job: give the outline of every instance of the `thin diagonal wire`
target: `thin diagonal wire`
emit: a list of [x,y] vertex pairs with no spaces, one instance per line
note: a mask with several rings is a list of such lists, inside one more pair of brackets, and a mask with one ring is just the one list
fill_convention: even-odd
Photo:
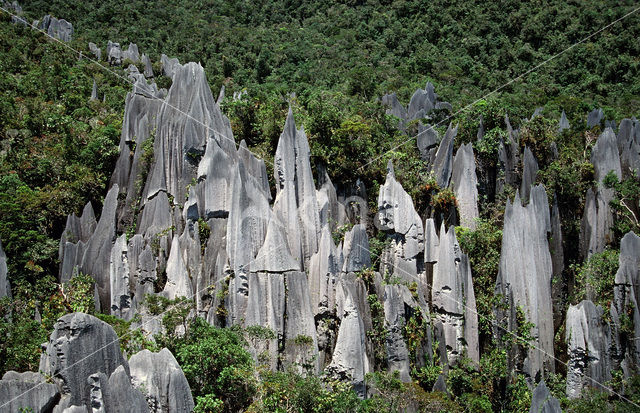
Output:
[[400,143],[358,168],[360,171],[372,163],[377,161],[390,153],[410,142],[415,140],[420,135],[429,131],[433,131],[435,127],[437,127],[472,107],[479,102],[494,94],[513,83],[521,79],[525,76],[543,66],[581,44],[640,10],[640,6],[596,31],[561,51],[509,81],[460,109],[434,125]]
[[[459,305],[485,320],[490,322],[493,326],[497,327],[513,337],[527,343],[531,348],[535,349],[556,361],[569,368],[569,364],[555,357],[525,338],[520,336],[504,327],[495,321],[480,313],[475,309],[468,306],[464,303],[457,300],[449,295],[443,295],[453,302]],[[623,400],[639,408],[640,408],[640,405],[620,394],[611,388],[587,375],[583,374],[582,376],[588,378],[589,380],[614,394]],[[418,277],[399,267],[393,269],[400,272],[404,275],[418,282],[424,281]],[[371,252],[371,251],[361,245],[357,245],[362,249],[377,257],[382,258],[381,256]],[[425,282],[424,284],[430,292],[433,292],[433,287]],[[394,264],[387,261],[386,264]]]
[[[33,24],[27,22],[23,19],[24,23],[28,25],[32,29],[43,34],[68,49],[97,65],[107,72],[128,83],[133,86],[135,86],[135,82],[128,78],[105,66],[100,62],[83,53],[83,52],[72,47],[68,44],[50,35],[46,32]],[[166,100],[156,96],[145,94],[145,97],[149,97],[158,100],[175,111],[189,119],[201,125],[214,134],[224,139],[231,141],[236,145],[235,139],[227,136],[215,130],[210,126],[188,114]],[[268,164],[273,166],[272,162],[263,158],[247,149],[252,155]],[[0,9],[14,17],[22,19],[21,17],[13,13],[0,5]]]

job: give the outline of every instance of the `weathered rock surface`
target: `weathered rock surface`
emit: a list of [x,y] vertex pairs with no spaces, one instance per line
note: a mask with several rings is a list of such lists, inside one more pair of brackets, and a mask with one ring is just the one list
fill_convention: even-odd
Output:
[[535,183],[538,170],[538,164],[533,154],[529,148],[525,147],[524,151],[523,162],[523,170],[520,191],[521,198],[525,201],[529,199],[530,189]]
[[595,109],[588,114],[587,122],[587,126],[588,128],[592,128],[595,126],[600,125],[604,116],[603,110],[600,107],[599,109]]
[[102,52],[100,48],[94,43],[93,42],[89,42],[88,45],[88,47],[90,51],[98,61],[100,61],[102,56]]
[[84,405],[89,407],[91,402],[91,396],[86,385],[88,377],[99,372],[109,376],[121,365],[128,374],[128,365],[121,352],[118,338],[112,327],[106,323],[90,315],[82,313],[72,313],[61,317],[56,323],[52,334],[41,357],[39,369],[43,374],[50,376],[61,386],[62,393],[69,396],[70,405]]
[[18,373],[14,371],[7,371],[0,381],[0,411],[7,412],[17,412],[26,409],[35,413],[42,413],[51,412],[61,396],[58,388],[55,384],[47,383],[45,377],[38,373],[28,372],[22,373]]
[[[532,187],[528,205],[523,207],[518,193],[512,203],[508,201],[505,209],[502,245],[498,278],[496,282],[496,292],[503,295],[507,300],[508,305],[511,300],[514,306],[520,306],[527,321],[533,323],[531,334],[534,340],[523,364],[524,372],[533,378],[539,374],[544,375],[544,371],[554,371],[553,356],[554,352],[553,341],[554,334],[551,289],[552,263],[547,238],[548,234],[551,230],[548,200],[543,185]],[[511,308],[506,314],[499,311],[497,316],[499,324],[514,326],[515,309]],[[501,330],[496,332],[500,336],[506,334]]]
[[123,61],[123,53],[119,43],[114,43],[109,40],[106,48],[106,52],[107,62],[112,65],[117,66],[122,65]]
[[536,387],[533,392],[531,405],[529,413],[561,413],[562,411],[559,402],[556,398],[552,396],[543,379]]
[[450,124],[441,142],[440,143],[430,170],[435,176],[437,183],[440,188],[445,188],[449,186],[453,167],[453,157],[454,139],[457,134],[458,126],[454,128]]
[[568,130],[571,127],[566,115],[565,111],[563,110],[559,121],[558,124],[557,132],[561,134],[564,130]]
[[136,44],[134,43],[130,43],[127,50],[123,51],[122,56],[123,61],[128,60],[132,62],[133,63],[139,63],[140,61],[140,56],[138,48]]
[[10,282],[8,278],[7,259],[6,254],[2,248],[2,244],[0,240],[0,299],[7,297],[12,298]]
[[135,354],[129,360],[132,384],[137,388],[143,388],[150,412],[156,413],[191,412],[195,406],[191,393],[189,385],[183,372],[172,353],[164,347],[158,354],[145,349]]
[[471,143],[461,145],[456,154],[453,163],[453,169],[451,181],[458,205],[458,209],[460,217],[460,225],[474,230],[476,227],[476,221],[479,216],[478,207],[478,195],[476,169],[476,164]]
[[586,387],[599,387],[599,383],[604,383],[611,380],[611,367],[609,350],[611,345],[611,335],[609,326],[602,318],[603,312],[602,308],[594,305],[591,301],[585,300],[577,305],[569,307],[566,318],[566,339],[568,347],[567,351],[569,358],[567,370],[567,384],[566,388],[567,396],[572,399],[580,397],[582,390]]
[[58,19],[50,15],[46,15],[39,24],[38,28],[46,32],[50,36],[54,38],[64,42],[68,42],[72,40],[73,32],[73,27],[71,23],[63,19]]

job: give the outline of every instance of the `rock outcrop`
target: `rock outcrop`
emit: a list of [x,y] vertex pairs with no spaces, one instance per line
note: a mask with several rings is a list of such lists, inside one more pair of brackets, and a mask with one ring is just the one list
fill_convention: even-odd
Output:
[[532,397],[531,405],[529,413],[560,413],[562,412],[559,401],[551,394],[544,381],[541,381],[536,387],[533,392]]
[[50,15],[47,15],[39,22],[38,27],[39,29],[44,31],[50,36],[54,38],[64,42],[68,42],[72,40],[73,32],[73,27],[71,23],[63,19],[58,19]]
[[7,371],[0,381],[0,411],[7,412],[16,412],[28,409],[32,412],[37,413],[44,413],[51,412],[60,399],[60,393],[57,386],[51,383],[47,383],[45,377],[38,373],[27,372],[23,373],[19,373],[12,371]]
[[[531,335],[533,340],[524,360],[521,360],[523,371],[533,378],[547,371],[554,371],[553,359],[554,355],[553,339],[554,335],[551,290],[552,265],[547,238],[551,230],[548,200],[543,185],[532,187],[528,205],[523,207],[518,193],[512,203],[508,200],[505,211],[503,235],[499,269],[496,285],[496,293],[500,294],[506,299],[507,311],[497,309],[498,328],[496,332],[499,337],[512,335],[516,326],[516,306],[521,308],[526,321],[532,323]],[[506,329],[512,333],[505,333]]]
[[471,143],[461,145],[456,154],[453,163],[453,170],[451,180],[457,203],[460,219],[460,225],[474,230],[477,224],[476,221],[479,216],[478,205],[478,195],[476,169],[476,164]]
[[7,258],[5,253],[2,248],[2,244],[0,240],[0,299],[7,297],[10,298],[12,297],[10,283],[8,277]]

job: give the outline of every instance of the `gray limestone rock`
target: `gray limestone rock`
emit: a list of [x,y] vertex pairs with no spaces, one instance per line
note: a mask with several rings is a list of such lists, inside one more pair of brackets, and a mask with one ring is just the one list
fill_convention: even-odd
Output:
[[557,131],[558,133],[562,133],[565,129],[566,130],[570,129],[570,124],[567,118],[565,111],[563,110],[558,124]]
[[[612,326],[614,330],[614,336],[616,352],[612,355],[616,364],[611,368],[621,367],[626,377],[633,375],[640,369],[640,346],[637,340],[640,335],[640,313],[638,304],[640,300],[640,237],[629,231],[622,239],[620,244],[619,267],[614,280],[614,297],[611,309]],[[629,315],[633,325],[633,333],[627,336],[619,330],[622,330],[619,314]]]
[[290,108],[285,125],[277,146],[274,162],[274,171],[276,183],[276,198],[273,210],[278,214],[286,229],[287,238],[292,255],[305,269],[311,257],[317,250],[321,230],[317,198],[310,162],[310,151],[308,141],[304,129],[297,130],[291,108]]
[[395,116],[401,120],[400,124],[400,128],[404,130],[404,124],[408,116],[407,112],[403,105],[399,101],[395,92],[393,93],[384,95],[381,100],[383,105],[387,106],[386,113],[389,115]]
[[538,164],[533,154],[529,148],[525,146],[523,158],[523,168],[521,185],[520,190],[520,195],[523,200],[528,200],[531,187],[535,184],[537,174],[538,170]]
[[436,232],[434,220],[432,218],[428,218],[425,222],[425,239],[424,243],[425,247],[424,257],[425,263],[433,263],[437,262],[438,258],[439,238]]
[[533,392],[531,405],[529,413],[561,413],[562,411],[559,402],[556,398],[552,396],[543,379],[536,387]]
[[319,373],[318,346],[314,317],[309,290],[307,275],[303,272],[294,271],[285,274],[286,296],[285,345],[284,352],[285,364],[290,364],[296,367],[301,374],[305,371],[305,366],[311,366],[310,370],[315,374]]
[[214,139],[209,138],[207,144],[205,153],[198,166],[198,171],[197,175],[202,187],[202,195],[204,207],[204,216],[207,218],[214,218],[225,217],[229,215],[231,196],[230,190],[233,178],[234,166],[236,160],[229,156],[225,152],[217,143]]
[[135,307],[133,304],[130,289],[130,275],[126,235],[124,234],[117,238],[111,250],[110,269],[110,285],[111,297],[110,314],[129,321],[135,314]]
[[110,376],[118,366],[123,366],[124,370],[128,373],[128,365],[121,352],[118,338],[112,327],[106,323],[90,315],[82,313],[72,313],[62,317],[56,322],[54,329],[41,357],[39,369],[43,374],[53,377],[60,384],[63,394],[69,395],[70,405],[90,405],[90,395],[86,385],[88,377],[93,374],[100,373]]
[[454,128],[450,124],[444,137],[440,143],[430,170],[433,173],[440,188],[448,188],[451,177],[453,165],[453,157],[454,139],[457,134],[458,126]]
[[436,319],[442,323],[444,338],[447,350],[447,360],[452,364],[459,360],[465,353],[476,365],[479,361],[478,321],[469,258],[462,253],[456,239],[455,232],[452,226],[445,232],[444,222],[440,232],[440,237],[437,263],[434,265],[431,302],[436,313]]
[[117,66],[122,65],[123,61],[123,53],[119,43],[114,43],[109,40],[106,48],[106,52],[107,62],[112,65]]
[[0,411],[5,412],[17,412],[29,409],[28,411],[36,413],[44,413],[51,412],[60,398],[60,393],[58,388],[55,384],[47,383],[45,379],[41,374],[29,372],[19,373],[12,371],[7,371],[0,381]]
[[476,220],[479,216],[478,207],[478,195],[476,169],[475,159],[471,142],[465,145],[461,145],[456,154],[453,163],[453,171],[451,180],[458,205],[458,209],[460,217],[460,225],[475,230],[476,226]]
[[507,140],[501,139],[498,154],[500,167],[504,173],[504,177],[498,180],[496,184],[496,193],[501,193],[505,185],[516,185],[519,177],[517,172],[519,163],[519,148],[517,140],[517,135],[512,128],[509,121],[508,115],[505,115],[505,123],[507,127]]
[[255,343],[253,350],[255,356],[259,358],[261,354],[268,356],[268,364],[272,370],[275,370],[278,364],[278,341],[284,337],[284,331],[285,299],[286,301],[284,278],[283,274],[250,273],[248,277],[248,288],[249,292],[246,313],[244,320],[246,327],[257,325],[268,328],[275,333],[275,338],[268,340],[263,340],[259,343]]
[[267,231],[264,244],[257,255],[251,266],[252,272],[260,272],[283,273],[289,271],[299,271],[300,267],[299,262],[295,261],[288,250],[282,225],[278,220],[276,216],[272,216]]
[[172,299],[179,297],[183,297],[192,298],[193,290],[191,279],[183,255],[183,250],[178,236],[174,235],[166,268],[167,280],[163,293],[167,298]]
[[95,43],[89,42],[88,45],[90,52],[95,56],[96,60],[100,61],[101,59],[102,52],[101,50]]
[[555,195],[551,214],[551,231],[550,250],[552,261],[553,273],[554,277],[560,277],[564,269],[564,261],[563,238],[561,224],[560,214],[557,202],[557,195]]
[[311,257],[309,268],[309,288],[311,297],[312,309],[314,315],[331,313],[335,308],[335,297],[336,279],[342,268],[342,257],[334,243],[330,232],[328,226],[323,226],[322,234],[317,254]]
[[633,175],[640,178],[640,135],[636,135],[636,131],[640,131],[640,123],[630,119],[623,119],[621,122],[617,137],[618,150],[620,154],[621,169],[623,177],[627,177]]
[[166,348],[156,353],[147,350],[143,350],[133,355],[129,360],[132,383],[136,388],[143,388],[149,409],[152,413],[187,413],[192,411],[195,406],[189,385],[183,372],[172,353]]
[[371,266],[371,259],[368,238],[366,231],[366,226],[363,224],[358,224],[345,234],[343,249],[343,263],[342,272],[347,273],[360,271]]
[[140,413],[149,412],[149,407],[142,393],[133,387],[129,376],[122,366],[119,366],[111,375],[108,379],[104,373],[97,373],[90,376],[87,380],[91,401],[90,406],[93,413],[102,412],[104,413],[125,411],[135,413]]
[[592,128],[595,126],[600,125],[604,116],[603,110],[600,107],[599,109],[595,109],[588,114],[587,123],[587,128]]
[[391,273],[405,279],[409,282],[413,282],[421,266],[418,262],[418,255],[422,253],[424,249],[423,243],[424,233],[421,219],[415,210],[412,199],[409,195],[396,180],[392,164],[389,162],[385,184],[380,189],[378,200],[378,211],[377,218],[378,228],[387,232],[392,241],[389,248],[385,249],[382,261],[386,263],[386,269]]
[[91,97],[90,100],[95,101],[99,100],[98,99],[98,95],[97,84],[95,80],[93,82]]
[[383,298],[385,318],[385,328],[387,332],[385,343],[389,368],[389,372],[398,371],[400,380],[407,382],[411,380],[410,373],[410,366],[409,353],[403,337],[406,316],[405,311],[405,302],[404,297],[406,293],[410,294],[406,286],[402,285],[385,285]]
[[111,255],[111,250],[116,234],[116,214],[118,202],[118,195],[119,189],[118,185],[114,185],[108,192],[106,196],[100,218],[91,237],[87,241],[83,257],[81,269],[84,274],[89,274],[94,278],[99,294],[101,308],[105,309],[110,308],[111,302],[110,293],[109,266]]
[[329,375],[353,383],[355,389],[361,397],[366,394],[366,386],[364,382],[364,376],[371,371],[369,358],[366,350],[365,339],[365,329],[361,314],[350,293],[347,293],[343,309],[340,315],[341,321],[331,363],[327,366],[326,370]]
[[176,70],[180,65],[178,58],[173,58],[169,59],[165,54],[161,54],[161,62],[163,74],[164,75],[172,79]]
[[8,277],[7,262],[7,258],[5,253],[2,248],[2,244],[0,240],[0,299],[7,297],[10,298],[12,297],[10,283]]
[[611,367],[609,349],[611,345],[611,335],[609,326],[602,318],[603,312],[601,307],[594,305],[590,300],[585,300],[577,305],[569,307],[566,318],[566,339],[568,347],[567,351],[569,358],[567,370],[567,384],[566,388],[567,396],[571,399],[578,398],[585,387],[599,387],[598,383],[604,383],[611,380]]
[[140,62],[140,56],[138,48],[136,44],[134,43],[130,43],[127,50],[123,51],[122,55],[122,59],[123,61],[128,60],[135,64]]
[[429,161],[429,151],[437,146],[440,139],[439,135],[437,131],[433,126],[429,125],[423,125],[422,123],[418,123],[418,133],[416,137],[417,141],[417,146],[423,160]]
[[430,100],[427,91],[422,89],[417,89],[411,97],[407,112],[408,112],[408,120],[418,119],[423,117],[434,109],[435,106],[435,102]]
[[71,41],[73,34],[73,28],[72,24],[63,19],[58,19],[50,15],[46,15],[39,24],[38,28],[46,32],[50,36],[61,41],[66,42]]
[[245,169],[249,177],[253,180],[256,187],[262,191],[268,201],[272,201],[265,161],[256,157],[248,148],[245,140],[242,140],[238,148],[238,157],[243,163]]
[[153,78],[154,76],[153,70],[152,63],[148,55],[147,55],[143,53],[141,57],[141,61],[144,65],[144,69],[143,73],[146,78]]
[[595,171],[594,172],[595,178],[598,183],[602,183],[603,179],[610,171],[615,171],[614,172],[620,181],[622,175],[616,135],[611,128],[607,128],[599,137],[592,151],[591,158],[591,162],[594,166]]
[[586,196],[584,213],[581,224],[580,239],[580,253],[582,258],[588,258],[593,254],[602,252],[605,248],[612,240],[613,233],[611,229],[613,225],[613,215],[609,204],[613,197],[613,189],[599,188],[595,190],[588,188]]
[[[552,263],[547,238],[551,228],[548,200],[543,185],[532,187],[529,204],[523,207],[518,193],[512,203],[508,201],[505,209],[502,245],[498,278],[496,282],[496,292],[506,297],[512,297],[514,306],[520,306],[527,321],[535,326],[531,329],[535,347],[529,350],[523,368],[530,377],[536,377],[537,373],[544,374],[545,370],[554,372],[553,356],[554,352],[553,341],[554,334],[551,289]],[[514,314],[512,310],[506,317],[510,326],[514,326]],[[504,317],[498,314],[498,321]]]
[[80,218],[74,214],[68,215],[65,227],[60,240],[58,256],[61,263],[59,276],[60,282],[67,282],[71,277],[76,266],[82,265],[82,257],[84,253],[84,245],[93,234],[97,225],[94,212],[91,203],[89,202],[85,205]]

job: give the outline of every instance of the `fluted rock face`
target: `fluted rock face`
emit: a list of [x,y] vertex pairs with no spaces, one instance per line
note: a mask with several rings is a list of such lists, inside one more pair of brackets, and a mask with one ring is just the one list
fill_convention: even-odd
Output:
[[432,155],[435,155],[435,151],[436,147],[440,141],[439,135],[437,131],[433,126],[429,125],[423,125],[420,121],[418,124],[418,133],[416,137],[417,141],[417,146],[423,160],[427,161],[429,163],[433,162]]
[[345,235],[343,247],[343,264],[342,269],[343,273],[357,272],[362,270],[371,266],[371,257],[369,247],[369,243],[365,224],[357,224],[349,231]]
[[277,146],[274,163],[274,171],[276,183],[276,197],[273,210],[280,217],[286,229],[287,239],[293,257],[300,263],[302,268],[306,268],[312,255],[317,251],[321,228],[315,186],[309,161],[310,151],[306,135],[303,129],[297,130],[291,108]]
[[[638,303],[640,299],[640,237],[633,232],[629,232],[622,239],[620,244],[619,267],[615,277],[614,286],[614,298],[611,308],[611,316],[614,330],[615,354],[612,355],[615,368],[622,368],[626,378],[640,371],[640,347],[636,338],[640,336],[640,315]],[[633,330],[632,334],[625,334],[621,331],[623,327],[621,323],[622,315],[626,315],[633,326],[627,326],[626,330]]]
[[529,199],[530,190],[533,184],[535,184],[536,178],[538,171],[538,164],[533,154],[529,148],[525,147],[524,151],[523,162],[523,170],[520,191],[521,198],[525,201]]
[[561,134],[564,130],[568,130],[571,127],[566,115],[565,111],[563,110],[559,121],[558,124],[557,132]]
[[[505,210],[503,235],[499,271],[496,286],[496,292],[513,301],[513,305],[521,307],[527,321],[534,324],[531,333],[534,339],[524,362],[524,371],[531,377],[535,377],[539,373],[544,374],[544,370],[554,371],[554,366],[552,360],[554,352],[553,345],[553,318],[551,296],[551,285],[552,265],[547,238],[550,227],[549,205],[544,187],[539,185],[532,188],[528,206],[523,206],[517,193],[513,203],[508,201]],[[507,319],[509,326],[513,326],[515,312],[513,308],[507,315],[498,311],[498,320]],[[499,335],[505,334],[499,331]]]
[[7,371],[0,381],[0,411],[13,412],[17,412],[23,409],[36,413],[44,413],[51,412],[61,396],[58,388],[55,384],[47,383],[45,377],[38,373],[27,372],[23,373],[18,373],[14,371]]
[[2,244],[0,240],[0,299],[7,297],[11,298],[12,296],[11,292],[11,288],[8,277],[7,260],[6,255],[2,248]]
[[46,32],[50,36],[56,39],[60,40],[64,42],[68,42],[72,40],[73,32],[73,27],[71,23],[63,19],[58,19],[50,15],[46,15],[39,24],[38,28]]
[[385,267],[388,272],[404,279],[409,282],[413,282],[421,268],[421,261],[418,256],[423,252],[424,233],[421,219],[415,210],[412,199],[409,195],[396,180],[393,167],[390,162],[387,168],[387,174],[385,183],[380,189],[378,200],[378,215],[379,229],[387,232],[391,242],[390,246],[383,252],[383,261],[388,263]]
[[125,60],[129,60],[134,63],[139,63],[140,61],[140,56],[139,52],[138,47],[135,43],[130,43],[127,50],[125,50],[122,54],[122,59]]
[[593,109],[588,115],[587,122],[587,126],[588,128],[592,128],[595,126],[600,125],[604,116],[603,110],[600,108],[598,109]]
[[329,228],[325,226],[322,231],[318,252],[311,258],[309,268],[309,284],[312,308],[314,315],[323,314],[329,314],[335,311],[335,291],[337,278],[342,268],[342,252],[338,250],[333,241]]
[[582,257],[587,258],[593,254],[602,252],[607,244],[611,242],[613,234],[611,230],[613,223],[613,215],[609,204],[614,195],[613,190],[603,186],[603,181],[607,174],[613,171],[618,179],[622,178],[620,159],[615,134],[611,128],[607,128],[599,137],[592,151],[591,162],[594,166],[594,175],[598,184],[597,188],[587,190],[584,213],[581,226],[580,241],[580,252]]
[[106,54],[107,62],[112,65],[120,66],[123,61],[123,53],[119,43],[114,43],[109,40],[106,49]]
[[43,374],[53,377],[61,385],[62,393],[69,396],[70,405],[81,405],[90,406],[91,398],[86,385],[88,377],[97,373],[103,373],[108,377],[121,365],[128,374],[128,365],[121,352],[118,339],[113,328],[106,323],[90,315],[81,313],[72,313],[61,317],[54,326],[54,330],[41,357],[39,369]]
[[98,61],[100,61],[102,56],[102,52],[100,48],[94,43],[93,42],[89,42],[88,45],[88,47],[90,51]]
[[404,132],[408,121],[424,118],[430,118],[429,114],[435,109],[445,109],[451,111],[452,107],[450,103],[439,100],[432,83],[428,81],[424,89],[418,88],[412,96],[406,109],[398,100],[395,92],[382,96],[381,101],[387,108],[386,113],[394,116],[400,119],[398,128]]
[[471,143],[460,146],[455,156],[453,163],[453,169],[451,181],[458,205],[458,209],[460,217],[460,225],[472,229],[476,229],[476,220],[479,216],[478,207],[478,195],[476,169],[475,159]]
[[599,387],[599,384],[611,380],[611,367],[610,358],[611,334],[609,326],[602,318],[603,311],[601,307],[595,305],[588,299],[575,306],[570,306],[567,312],[566,323],[566,338],[569,358],[567,372],[567,385],[566,390],[568,398],[578,398],[585,387]]
[[448,362],[453,364],[465,354],[475,363],[479,363],[479,345],[477,312],[470,265],[467,255],[462,253],[456,239],[455,232],[453,226],[446,232],[443,224],[440,233],[437,260],[433,272],[432,295],[431,299],[436,318],[443,326],[444,343],[446,346]]
[[191,393],[189,385],[183,372],[172,353],[166,348],[157,353],[145,350],[135,354],[130,358],[131,382],[137,388],[145,388],[145,397],[151,413],[187,413],[192,411],[195,406]]
[[559,402],[550,392],[543,379],[534,390],[532,396],[532,400],[530,409],[528,413],[561,413],[562,411]]
[[518,133],[512,129],[508,116],[509,115],[505,115],[505,122],[507,129],[507,136],[506,140],[501,137],[498,153],[500,170],[501,168],[504,173],[504,177],[500,179],[496,182],[496,193],[499,193],[503,191],[505,185],[516,185],[519,178],[518,167],[520,163],[519,154]]
[[444,188],[448,187],[451,179],[453,164],[453,157],[454,139],[457,134],[458,126],[454,128],[450,124],[444,137],[440,143],[434,159],[430,169],[430,171],[435,176],[437,183],[440,188]]
[[91,408],[93,412],[104,412],[104,413],[125,411],[135,413],[144,413],[149,412],[149,407],[144,395],[137,389],[132,386],[130,375],[125,370],[123,366],[119,366],[108,378],[104,373],[97,373],[90,376],[87,380],[91,401]]
[[617,137],[618,150],[620,154],[620,158],[622,174],[625,177],[635,175],[636,177],[640,177],[640,121],[629,119],[623,119],[620,124]]

